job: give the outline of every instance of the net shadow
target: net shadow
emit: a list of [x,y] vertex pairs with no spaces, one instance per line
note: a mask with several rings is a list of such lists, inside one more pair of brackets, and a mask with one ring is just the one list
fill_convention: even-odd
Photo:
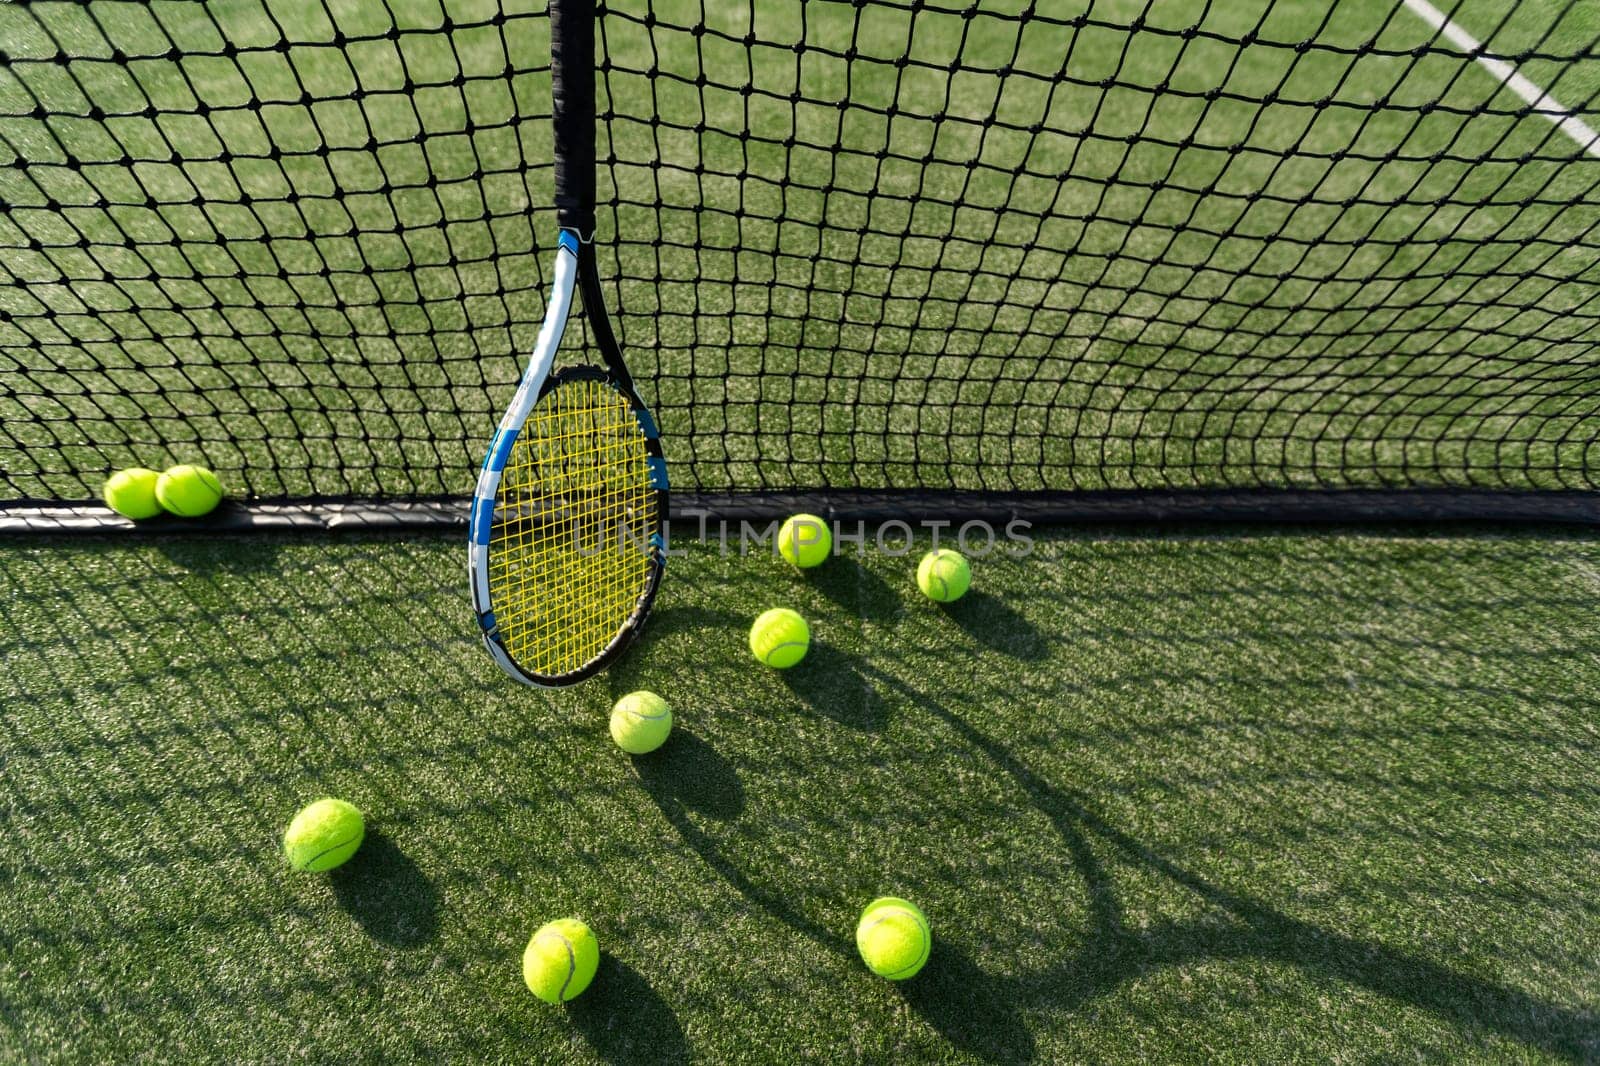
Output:
[[[1600,567],[1591,538],[1544,536],[1404,536],[1375,531],[1327,536],[1050,534],[1030,566],[984,565],[983,591],[1041,637],[1046,654],[1021,659],[926,604],[868,624],[808,582],[793,598],[826,626],[817,705],[749,660],[747,621],[772,599],[771,581],[700,551],[674,563],[678,583],[612,683],[551,695],[510,684],[476,646],[456,540],[289,539],[275,544],[198,538],[175,554],[151,544],[11,545],[0,556],[6,897],[7,1005],[39,1041],[88,1056],[290,1046],[423,1060],[571,1046],[611,1061],[736,1056],[746,1032],[721,1021],[754,1010],[813,1047],[852,1031],[868,1055],[963,1056],[994,1062],[1074,1060],[1144,1048],[1178,1056],[1198,1026],[1232,1026],[1243,1046],[1269,1032],[1293,1053],[1382,1054],[1398,1031],[1425,1053],[1470,1058],[1510,1053],[1586,1062],[1598,1020],[1582,996],[1593,889],[1579,843],[1595,836],[1592,721]],[[608,952],[589,1011],[543,1012],[519,985],[514,962],[529,930],[563,912],[591,916]],[[850,934],[863,902],[887,891],[920,901],[935,926],[934,960],[913,984],[886,985],[861,969]],[[349,866],[325,879],[291,876],[276,848],[285,820],[307,799],[330,792],[358,801],[374,834]],[[621,757],[604,733],[614,689],[649,686],[673,697],[679,730],[651,757]],[[907,559],[861,562],[887,588],[908,590]],[[876,695],[877,729],[852,716],[863,689]]]

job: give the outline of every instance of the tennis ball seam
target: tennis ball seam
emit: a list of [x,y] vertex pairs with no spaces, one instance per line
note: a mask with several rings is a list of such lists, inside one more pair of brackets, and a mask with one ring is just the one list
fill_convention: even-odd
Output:
[[[155,488],[160,476],[159,472],[143,467],[129,467],[113,471],[106,479],[101,490],[102,501],[115,513],[134,522],[160,515],[164,509],[156,497]],[[125,498],[130,491],[140,497],[136,502]],[[141,504],[130,508],[130,503]],[[115,494],[117,502],[112,499]]]
[[[824,563],[833,553],[833,540],[827,522],[819,516],[799,513],[785,520],[776,537],[775,547],[779,555],[794,567],[801,570],[812,569]],[[815,531],[816,536],[802,541],[802,531]]]
[[553,937],[561,943],[567,955],[567,973],[562,985],[557,994],[557,1003],[563,1003],[568,1001],[566,994],[567,990],[576,974],[577,968],[576,949],[568,937],[551,929],[542,935],[547,938]]
[[[178,517],[191,518],[202,517],[214,510],[225,496],[220,480],[213,471],[195,464],[179,464],[159,474],[155,489],[156,500],[165,511]],[[190,501],[186,501],[180,506],[178,500],[172,498],[172,489],[179,472],[184,479],[199,483],[214,498],[204,503],[196,510],[188,505]]]
[[304,866],[309,869],[325,856],[337,851],[355,841],[359,840],[360,834],[353,834],[341,842],[329,846],[312,856],[304,862]]
[[922,939],[922,948],[917,960],[894,971],[879,975],[891,980],[913,973],[926,963],[931,954],[931,930],[927,922],[917,914],[902,907],[885,907],[864,930],[869,932],[892,916],[901,915],[910,918],[920,931]]
[[770,661],[777,652],[786,648],[793,647],[804,648],[808,646],[807,642],[795,641],[787,641],[774,646],[766,651],[762,658],[763,663],[770,665]]

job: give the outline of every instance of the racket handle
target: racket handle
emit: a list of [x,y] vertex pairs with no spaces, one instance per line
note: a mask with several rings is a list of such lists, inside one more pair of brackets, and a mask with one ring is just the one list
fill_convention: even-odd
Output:
[[560,227],[573,230],[584,240],[592,238],[595,224],[595,50],[594,46],[595,0],[550,0],[549,11],[551,35],[553,112],[555,136],[555,197]]

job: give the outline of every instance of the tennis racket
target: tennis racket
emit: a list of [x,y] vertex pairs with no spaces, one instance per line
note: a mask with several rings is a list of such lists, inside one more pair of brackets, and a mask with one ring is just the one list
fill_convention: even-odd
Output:
[[[636,392],[605,311],[594,249],[595,211],[594,0],[552,0],[550,7],[558,244],[549,301],[529,364],[488,448],[475,491],[470,520],[469,559],[475,612],[489,653],[514,679],[539,686],[574,684],[601,671],[626,649],[648,616],[664,567],[668,481],[656,425]],[[552,370],[564,338],[576,339],[588,363]]]

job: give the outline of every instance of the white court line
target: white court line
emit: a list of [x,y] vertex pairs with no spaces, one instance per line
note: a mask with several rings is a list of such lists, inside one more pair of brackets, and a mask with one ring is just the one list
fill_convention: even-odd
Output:
[[1405,6],[1466,53],[1478,53],[1472,57],[1508,88],[1516,93],[1544,118],[1554,124],[1588,154],[1600,158],[1600,135],[1558,101],[1522,75],[1510,64],[1482,53],[1483,45],[1450,20],[1427,0],[1404,0]]

